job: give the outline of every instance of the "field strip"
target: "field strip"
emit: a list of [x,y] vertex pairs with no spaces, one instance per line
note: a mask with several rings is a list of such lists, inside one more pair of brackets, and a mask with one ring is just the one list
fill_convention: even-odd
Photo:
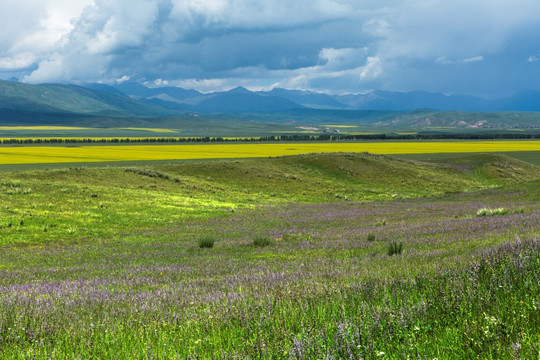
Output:
[[59,126],[0,126],[0,131],[17,131],[26,130],[45,131],[49,131],[54,130],[52,131],[61,130],[95,130],[94,128],[84,127]]
[[125,161],[158,160],[210,159],[229,158],[246,158],[291,155],[326,152],[367,152],[379,154],[402,154],[508,152],[540,151],[540,141],[467,141],[445,142],[393,142],[349,143],[296,143],[250,144],[208,144],[156,145],[116,145],[68,147],[60,146],[0,147],[0,165],[19,164]]

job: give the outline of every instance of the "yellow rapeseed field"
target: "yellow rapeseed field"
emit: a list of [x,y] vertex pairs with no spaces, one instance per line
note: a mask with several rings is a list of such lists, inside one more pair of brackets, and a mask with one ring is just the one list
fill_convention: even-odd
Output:
[[156,128],[138,128],[130,127],[127,127],[123,128],[114,128],[112,129],[123,130],[142,131],[150,132],[167,133],[175,133],[179,131],[177,131],[172,129]]
[[382,154],[454,153],[489,152],[540,151],[540,141],[465,141],[429,142],[374,142],[352,143],[310,143],[232,144],[204,144],[122,145],[76,146],[17,146],[13,147],[5,146],[0,147],[0,164],[66,163],[73,162],[97,162],[120,161],[157,160],[203,159],[265,157],[271,156],[292,155],[321,152],[366,152]]
[[42,131],[59,130],[94,130],[93,128],[83,127],[58,126],[0,126],[0,131],[8,131],[31,130]]
[[[54,137],[8,137],[0,138],[0,141],[8,142],[13,140],[18,141],[32,140],[36,143],[36,141],[41,140],[45,143],[50,142],[54,140],[60,140],[67,141],[74,140],[79,141],[85,139],[98,142],[101,141],[109,141],[122,140],[128,138],[131,140],[150,140],[154,139],[156,140],[165,138],[162,136],[154,136],[150,137],[146,136],[139,137],[129,136],[101,137],[86,136],[68,137],[60,137],[56,136]],[[188,139],[191,137],[174,137],[174,139]],[[238,138],[229,138],[234,140]],[[166,138],[171,138],[170,136]]]
[[341,128],[356,128],[360,126],[354,125],[334,125],[331,124],[322,126],[321,127]]
[[[85,127],[61,126],[0,126],[0,131],[18,131],[22,130],[45,131],[68,130],[96,130],[95,128]],[[158,128],[146,128],[124,127],[120,127],[118,128],[110,128],[110,130],[119,130],[142,131],[148,132],[169,133],[176,133],[177,131],[172,129]]]

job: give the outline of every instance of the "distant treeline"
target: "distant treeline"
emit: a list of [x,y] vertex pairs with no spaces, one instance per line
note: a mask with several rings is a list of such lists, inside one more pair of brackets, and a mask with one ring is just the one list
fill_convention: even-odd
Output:
[[347,135],[343,134],[321,135],[287,135],[255,137],[240,137],[236,138],[228,137],[200,137],[178,138],[172,137],[150,138],[40,138],[4,139],[0,140],[0,144],[64,144],[101,143],[105,144],[122,143],[210,143],[214,142],[219,143],[228,142],[232,143],[237,142],[269,142],[292,141],[340,141],[363,140],[448,140],[456,139],[465,140],[520,139],[540,139],[540,133],[535,134],[519,133],[496,133],[492,134],[410,134],[406,135],[378,134]]

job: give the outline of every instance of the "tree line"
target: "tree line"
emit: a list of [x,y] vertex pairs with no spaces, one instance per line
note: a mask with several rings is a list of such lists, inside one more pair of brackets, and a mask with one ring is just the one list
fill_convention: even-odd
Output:
[[380,133],[382,134],[372,134],[350,135],[343,134],[321,135],[287,135],[273,136],[229,138],[219,137],[189,137],[131,138],[28,138],[6,138],[0,140],[0,144],[80,144],[89,143],[104,144],[127,143],[219,143],[249,142],[312,141],[343,141],[366,140],[478,140],[511,139],[540,139],[540,134],[515,133],[457,134],[419,134],[397,135]]

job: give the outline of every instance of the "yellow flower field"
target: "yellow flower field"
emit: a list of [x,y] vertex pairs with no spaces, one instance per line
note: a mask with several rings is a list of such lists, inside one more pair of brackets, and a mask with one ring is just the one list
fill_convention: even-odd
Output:
[[59,130],[93,130],[93,128],[83,127],[60,126],[0,126],[0,131],[8,131],[31,130],[42,131]]
[[[49,131],[72,130],[96,130],[95,128],[85,127],[63,126],[0,126],[0,131],[18,131],[22,130],[45,131]],[[120,127],[118,128],[111,128],[111,130],[123,130],[144,131],[148,132],[169,133],[176,133],[177,131],[172,129],[156,128],[146,128],[124,127]]]
[[167,133],[176,133],[177,131],[172,129],[156,128],[138,128],[130,127],[126,127],[124,128],[112,128],[114,129],[123,130],[142,131],[150,132]]
[[0,147],[0,164],[66,163],[73,162],[95,162],[118,161],[202,159],[264,157],[272,156],[291,155],[319,152],[367,152],[381,154],[453,153],[490,152],[540,151],[540,141],[487,141],[401,142],[321,143],[227,144],[122,145],[76,146],[18,146],[14,147],[4,146]]

